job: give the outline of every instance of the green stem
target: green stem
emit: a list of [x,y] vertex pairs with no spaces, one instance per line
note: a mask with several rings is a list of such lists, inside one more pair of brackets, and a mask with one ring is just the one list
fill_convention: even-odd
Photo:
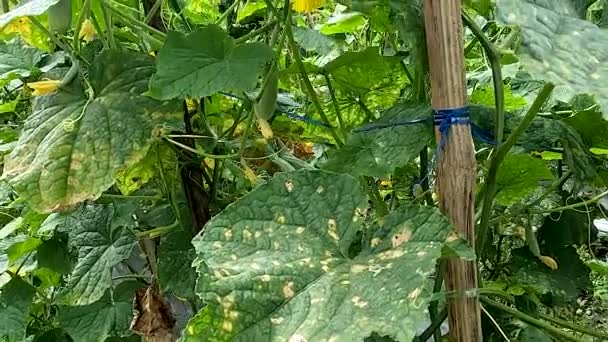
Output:
[[150,277],[151,276],[136,274],[126,274],[124,275],[120,275],[112,278],[113,281],[125,279],[149,279]]
[[2,13],[6,13],[10,11],[9,1],[7,0],[1,0]]
[[375,119],[374,115],[360,98],[359,100],[358,98],[357,102],[360,107],[366,115],[366,117],[368,121],[372,121]]
[[432,197],[432,193],[430,192],[428,176],[428,168],[429,160],[428,147],[425,145],[420,153],[420,171],[419,178],[420,176],[422,190],[424,194],[425,205],[432,206],[434,202]]
[[504,105],[504,86],[500,58],[500,54],[494,45],[470,16],[463,9],[462,14],[463,21],[467,27],[471,30],[475,37],[477,38],[484,49],[491,67],[493,79],[496,113],[495,142],[495,149],[499,149],[503,139],[504,131],[505,103]]
[[[442,264],[443,264],[441,260],[438,260],[436,267],[436,276],[434,282],[433,293],[437,293],[441,292],[443,284],[444,279],[442,269]],[[437,321],[440,316],[437,311],[438,307],[438,301],[432,301],[429,305],[429,315],[431,322]],[[441,340],[441,334],[440,330],[436,329],[433,331],[433,335],[436,342]]]
[[90,6],[91,0],[84,0],[83,5],[77,19],[74,31],[73,42],[73,49],[75,53],[78,53],[80,49],[80,32],[83,23],[90,11]]
[[142,195],[129,195],[109,194],[103,194],[102,193],[101,198],[117,199],[134,200],[160,200],[164,198],[160,196]]
[[[100,36],[103,31],[100,24],[95,15],[92,11],[90,14],[91,16],[91,20],[94,26],[95,26],[95,30],[100,34]],[[108,38],[106,36],[106,39],[102,39],[102,42],[104,46],[104,48],[109,48],[108,42]],[[105,23],[105,19],[104,17],[104,21]]]
[[[148,12],[144,21],[144,23],[149,24],[152,19],[161,6],[163,2],[163,0],[156,0],[149,12]],[[235,3],[238,3],[238,1],[235,1]]]
[[31,16],[30,15],[29,19],[32,23],[35,26],[40,30],[53,41],[54,44],[58,46],[69,54],[73,53],[72,52],[72,48],[67,45],[66,45],[62,42],[52,33],[43,26],[35,17]]
[[515,309],[490,299],[486,297],[481,296],[480,301],[486,305],[495,309],[497,309],[519,319],[520,320],[533,326],[544,330],[548,332],[557,337],[559,337],[569,341],[582,342],[583,340],[576,337],[565,332],[560,329],[550,325],[540,320]]
[[236,44],[240,44],[244,43],[250,39],[259,35],[267,32],[271,30],[277,22],[276,21],[272,21],[257,29],[250,32],[234,40]]
[[153,36],[158,36],[154,38],[156,38],[161,41],[162,41],[166,38],[166,34],[138,20],[134,19],[127,15],[123,15],[119,10],[108,3],[104,2],[106,8],[110,10],[114,16],[125,24],[139,29],[142,29],[148,32]]
[[598,201],[605,196],[608,195],[608,191],[605,191],[600,194],[588,200],[569,205],[564,206],[556,208],[544,210],[531,210],[530,213],[537,214],[543,214],[550,213],[559,212],[567,210],[574,209],[581,207],[587,206],[594,203]]
[[445,307],[436,317],[436,319],[432,321],[430,326],[420,335],[413,340],[416,342],[425,342],[435,334],[435,332],[439,330],[442,323],[444,322],[448,315],[447,310]]
[[339,147],[343,147],[343,143],[330,122],[323,109],[311,83],[309,79],[294,39],[292,33],[290,15],[285,21],[285,30],[287,35],[289,48],[293,55],[296,65],[303,80],[307,91],[315,107],[322,119],[329,127],[330,133]]
[[183,149],[198,155],[204,156],[204,157],[212,159],[233,159],[238,157],[239,153],[220,155],[209,154],[195,149],[189,146],[183,144],[167,137],[165,137],[165,140]]
[[233,0],[233,2],[225,12],[221,14],[221,16],[215,21],[215,25],[220,25],[228,16],[236,7],[241,2],[238,0]]
[[595,330],[586,328],[584,327],[578,326],[567,321],[562,320],[543,313],[539,313],[539,317],[542,319],[571,330],[585,334],[591,336],[597,337],[603,340],[608,340],[608,334]]
[[527,211],[532,207],[538,204],[561,186],[573,173],[573,171],[569,171],[549,186],[544,193],[530,203],[526,204],[518,210],[498,217],[490,220],[490,224],[496,223],[501,221],[509,217],[513,217],[521,214]]
[[373,177],[363,177],[363,184],[368,184],[369,194],[371,200],[376,208],[378,218],[379,217],[384,217],[388,213],[388,209],[381,195],[377,185]]
[[116,43],[113,34],[113,28],[112,30],[113,25],[112,16],[107,7],[104,1],[101,3],[102,15],[105,26],[105,33],[107,38],[108,44],[111,48],[116,48]]
[[141,239],[152,239],[157,237],[168,233],[174,231],[179,225],[180,227],[180,222],[177,218],[172,224],[165,226],[156,227],[145,231],[136,233],[136,237],[138,240]]
[[497,186],[496,181],[498,169],[500,165],[512,147],[523,133],[527,130],[532,121],[536,116],[554,89],[554,85],[550,83],[546,83],[537,96],[535,100],[515,130],[509,136],[502,146],[494,152],[491,158],[489,170],[485,183],[486,184],[482,210],[481,217],[481,221],[477,231],[477,255],[483,257],[486,246],[489,240],[489,234],[488,229],[495,195]]
[[323,73],[327,86],[329,90],[332,102],[334,107],[341,131],[343,132],[345,131],[345,127],[343,119],[341,112],[340,106],[337,100],[335,93],[335,91],[332,85],[331,80],[328,74],[327,73]]

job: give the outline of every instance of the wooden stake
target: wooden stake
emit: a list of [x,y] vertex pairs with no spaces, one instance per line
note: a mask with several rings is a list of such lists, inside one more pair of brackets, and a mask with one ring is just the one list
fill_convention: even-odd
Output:
[[[432,103],[433,109],[447,109],[465,107],[467,101],[464,65],[463,32],[461,16],[461,0],[425,0],[424,10],[427,46],[430,70]],[[474,225],[474,193],[476,164],[470,127],[466,125],[451,125],[449,133],[449,137],[439,158],[437,166],[437,187],[441,210],[470,243],[472,248],[475,240]],[[459,342],[482,342],[480,306],[475,290],[478,284],[476,263],[453,258],[444,263],[444,276],[447,290],[452,294],[448,300],[448,306],[450,334],[450,341]],[[436,139],[438,143],[441,137],[436,129]]]

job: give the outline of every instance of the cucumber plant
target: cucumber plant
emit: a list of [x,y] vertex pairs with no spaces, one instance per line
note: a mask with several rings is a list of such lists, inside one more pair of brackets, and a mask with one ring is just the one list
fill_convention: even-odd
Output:
[[[478,166],[476,190],[476,248],[461,237],[438,209],[433,170],[438,150],[434,142],[427,53],[422,0],[242,0],[202,1],[32,0],[21,3],[4,0],[0,20],[0,154],[3,166],[0,187],[0,341],[256,341],[438,341],[446,336],[446,299],[473,295],[481,301],[484,341],[596,341],[608,339],[605,296],[608,279],[606,239],[602,232],[608,193],[606,66],[608,51],[606,1],[534,0],[463,1],[463,12],[468,99]],[[446,291],[440,265],[447,257],[477,261],[480,277],[479,287],[463,294]]]

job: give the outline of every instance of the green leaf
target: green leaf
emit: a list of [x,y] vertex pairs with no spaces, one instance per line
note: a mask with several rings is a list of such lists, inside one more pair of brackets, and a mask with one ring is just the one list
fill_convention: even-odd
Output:
[[19,102],[19,100],[17,99],[15,100],[9,101],[3,102],[5,103],[0,104],[0,114],[10,113],[14,113],[17,105]]
[[159,281],[162,292],[170,292],[181,298],[195,298],[194,290],[196,282],[197,275],[192,265],[195,258],[195,253],[194,248],[190,242],[192,235],[180,230],[172,233],[161,241],[158,251],[158,263]]
[[14,277],[10,282],[0,289],[0,339],[3,337],[8,338],[8,341],[21,341],[25,336],[30,309],[35,292],[35,290],[30,284],[18,277]]
[[[432,129],[430,119],[432,115],[431,110],[427,105],[408,103],[396,105],[384,113],[382,117],[374,123],[361,127],[359,132],[351,134],[342,148],[330,154],[328,161],[323,165],[324,169],[336,172],[347,173],[357,176],[365,175],[381,177],[391,173],[398,167],[402,166],[412,159],[417,157],[420,152],[432,137]],[[402,124],[416,119],[421,119],[424,121],[414,124]]]
[[20,77],[28,77],[36,69],[36,65],[42,60],[44,53],[38,49],[27,46],[21,39],[17,38],[6,42],[0,42],[0,80],[9,80]]
[[8,12],[0,15],[0,29],[15,19],[26,16],[35,16],[40,15],[47,11],[52,5],[56,4],[60,0],[32,0],[28,1],[24,1],[19,5]]
[[394,337],[401,341],[409,341],[414,337],[418,323],[426,317],[425,312],[431,293],[427,291],[432,284],[429,279],[450,229],[447,219],[432,207],[404,207],[384,217],[378,228],[383,234],[358,256],[352,259],[348,257],[349,248],[354,241],[363,221],[362,216],[367,209],[367,201],[357,180],[350,176],[307,170],[280,174],[228,207],[206,225],[204,235],[196,237],[193,242],[198,253],[199,293],[208,306],[189,325],[186,331],[197,331],[201,324],[208,324],[196,339],[208,341],[330,341],[342,342],[361,341],[373,332]]
[[23,227],[23,218],[21,217],[17,217],[5,225],[0,230],[0,240],[5,238],[10,235],[17,230]]
[[574,128],[580,135],[585,144],[591,148],[596,147],[594,148],[608,149],[608,122],[602,119],[602,114],[598,111],[584,111],[564,119],[563,121]]
[[492,4],[490,0],[465,0],[465,4],[469,7],[474,9],[476,11],[481,15],[484,16],[488,16],[492,7]]
[[36,238],[30,237],[23,241],[19,242],[12,245],[7,249],[6,253],[9,259],[9,265],[15,265],[19,259],[27,255],[31,252],[35,251],[42,241]]
[[566,247],[558,250],[550,255],[558,264],[558,270],[552,270],[543,263],[529,251],[528,247],[523,247],[512,251],[513,258],[509,266],[512,272],[512,280],[517,284],[525,284],[537,292],[542,295],[551,295],[547,300],[556,305],[570,304],[574,304],[581,291],[593,287],[589,277],[590,270],[581,260],[574,247]]
[[183,98],[190,97],[199,98],[212,95],[219,91],[243,91],[252,90],[255,86],[259,69],[264,64],[271,61],[275,55],[273,50],[266,44],[257,42],[237,45],[232,37],[228,36],[222,29],[215,25],[208,25],[187,35],[173,31],[169,32],[165,43],[159,52],[157,60],[157,72],[152,78],[150,84],[150,94],[160,99]]
[[106,291],[105,295],[98,301],[87,305],[71,307],[61,307],[59,314],[59,321],[62,326],[74,341],[85,342],[104,342],[108,337],[122,335],[128,332],[133,313],[133,300],[135,291],[140,285],[135,282],[130,281],[121,283],[110,294],[110,290]]
[[552,342],[556,341],[552,336],[543,330],[540,329],[533,326],[528,325],[522,329],[518,336],[517,341],[522,342]]
[[511,205],[525,198],[537,188],[542,180],[551,180],[553,176],[543,161],[526,154],[510,154],[503,161],[497,175],[497,191],[496,201],[502,205]]
[[174,116],[178,107],[173,103],[163,103],[140,95],[147,87],[148,79],[154,69],[153,60],[147,56],[127,51],[106,51],[97,57],[89,72],[90,83],[96,95],[88,101],[85,92],[75,86],[61,91],[57,94],[35,98],[32,107],[33,113],[26,121],[17,146],[6,159],[4,175],[22,197],[27,199],[33,208],[41,212],[49,212],[70,207],[85,200],[97,198],[114,183],[114,174],[119,170],[131,167],[145,156],[161,123],[167,125]]
[[253,15],[257,12],[267,8],[267,5],[265,1],[257,0],[248,0],[243,8],[238,11],[237,15],[237,19],[236,19],[239,23],[245,19],[246,19]]
[[337,45],[337,41],[332,38],[322,34],[319,31],[312,29],[298,27],[294,27],[293,30],[294,39],[298,45],[307,51],[312,51],[316,52],[321,55],[326,55],[330,53]]
[[589,226],[588,215],[594,214],[592,211],[586,212],[581,212],[575,209],[573,210],[563,210],[557,218],[549,216],[545,217],[544,221],[537,233],[538,239],[545,251],[552,252],[568,246],[577,246],[589,244],[597,239],[597,230],[594,225]]
[[70,273],[72,267],[72,263],[67,246],[65,243],[56,238],[52,238],[52,239],[45,241],[37,247],[37,258],[39,267],[45,267],[60,274],[66,274]]
[[67,224],[72,227],[69,234],[69,244],[78,251],[78,260],[68,280],[64,295],[63,302],[70,305],[87,305],[99,300],[107,289],[112,285],[112,269],[115,265],[129,257],[136,244],[135,237],[130,228],[123,225],[118,225],[114,222],[120,219],[116,217],[114,207],[107,205],[87,205],[72,214]]
[[[470,98],[471,103],[489,106],[490,107],[495,107],[495,97],[493,85],[487,85],[485,86],[476,88]],[[527,103],[525,98],[513,95],[510,86],[504,86],[504,99],[505,109],[508,111],[514,111],[519,110],[525,107]]]
[[356,52],[347,52],[325,65],[324,69],[335,79],[336,86],[342,89],[359,95],[363,95],[373,90],[381,90],[384,92],[390,92],[392,96],[398,86],[399,92],[406,81],[406,78],[401,65],[402,57],[390,57],[379,55],[377,47],[370,47],[365,50]]
[[585,264],[589,267],[591,271],[598,273],[600,275],[604,276],[608,276],[608,262],[606,262],[594,259],[594,260],[587,261]]
[[[522,61],[534,78],[543,80],[559,85],[565,85],[577,93],[591,93],[597,96],[598,101],[604,109],[608,109],[608,89],[605,80],[608,76],[608,33],[590,22],[579,18],[581,11],[580,4],[567,0],[497,0],[498,20],[508,25],[520,25],[523,39],[522,45]],[[583,51],[585,58],[580,58]],[[604,118],[608,118],[608,114],[604,114]]]
[[157,159],[158,150],[165,152],[173,153],[170,149],[162,147],[166,144],[162,144],[159,148],[155,149],[153,148],[148,150],[146,156],[133,166],[127,169],[119,171],[115,176],[117,186],[123,195],[129,195],[139,189],[153,178],[156,173]]
[[348,13],[342,13],[332,17],[321,27],[320,31],[322,34],[329,35],[344,33],[352,33],[357,31],[363,27],[367,22],[365,18],[362,14],[354,12],[350,12]]

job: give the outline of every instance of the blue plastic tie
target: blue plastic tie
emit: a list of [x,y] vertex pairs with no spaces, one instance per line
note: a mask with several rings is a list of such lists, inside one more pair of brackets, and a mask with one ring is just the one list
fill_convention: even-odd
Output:
[[449,135],[450,127],[453,125],[470,125],[470,118],[469,111],[468,107],[460,107],[460,108],[433,110],[434,114],[433,120],[434,126],[439,126],[440,137],[440,141],[436,153],[438,154],[439,150],[443,149],[448,139]]

